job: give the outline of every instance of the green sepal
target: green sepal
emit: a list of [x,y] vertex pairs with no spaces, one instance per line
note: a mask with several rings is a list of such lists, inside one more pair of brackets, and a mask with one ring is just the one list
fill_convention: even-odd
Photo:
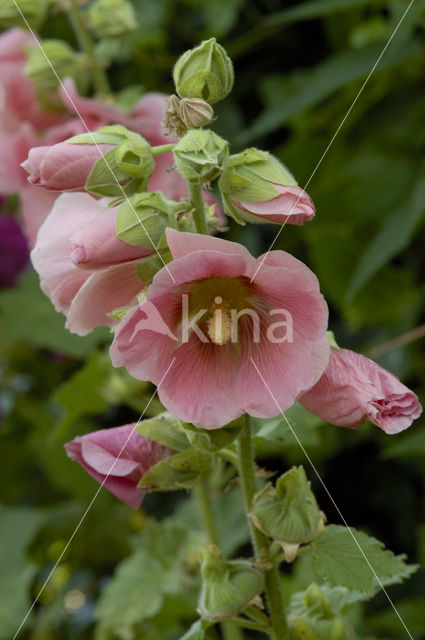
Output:
[[164,412],[152,418],[143,421],[136,427],[136,431],[141,435],[149,440],[156,442],[177,452],[183,451],[189,448],[190,444],[181,425],[180,420],[168,412]]
[[155,168],[155,163],[149,143],[140,135],[136,138],[133,137],[125,140],[118,145],[115,152],[117,165],[129,175],[135,178],[142,178],[149,179]]
[[217,451],[231,444],[239,435],[242,425],[240,424],[240,420],[236,420],[220,429],[210,430],[201,429],[190,424],[183,424],[187,437],[191,443],[198,448],[207,450],[213,452]]
[[110,149],[96,162],[87,178],[85,185],[86,190],[96,195],[113,197],[123,195],[123,186],[120,182],[126,182],[130,180],[129,176],[117,165],[115,157],[115,149]]
[[340,348],[336,340],[334,333],[331,331],[327,331],[326,334],[327,337],[331,348],[337,349],[341,349]]
[[99,128],[97,131],[84,133],[74,136],[68,140],[68,143],[73,144],[110,144],[117,145],[127,139],[138,137],[138,135],[121,125],[108,125]]
[[255,524],[261,531],[281,544],[287,560],[292,561],[295,557],[300,544],[311,542],[324,528],[324,515],[320,510],[305,474],[304,467],[299,467],[293,467],[278,479],[275,487],[270,483],[254,496],[250,516]]
[[[31,28],[38,29],[46,16],[49,3],[49,0],[19,0],[18,6],[25,18]],[[13,0],[2,0],[0,7],[0,24],[2,28],[7,28],[17,26],[21,27],[22,23],[22,17]]]
[[170,491],[184,489],[190,489],[208,476],[214,468],[214,455],[211,453],[192,446],[187,449],[158,463],[154,466],[150,468],[140,481],[139,486],[144,488],[148,487],[152,491]]
[[249,561],[241,560],[223,561],[220,552],[213,544],[208,547],[200,550],[201,562],[202,586],[197,610],[203,619],[214,621],[219,621],[231,618],[244,610],[263,589],[263,577],[259,570],[253,567]]
[[167,198],[160,192],[148,192],[135,194],[130,200],[123,203],[119,209],[116,220],[116,231],[121,240],[133,246],[152,247],[152,243],[157,248],[167,226],[170,213],[174,203]]
[[114,309],[113,311],[107,313],[106,315],[111,318],[115,320],[121,321],[125,316],[133,307],[129,306],[125,306]]
[[167,250],[160,249],[160,255],[156,252],[140,260],[136,265],[136,273],[141,282],[147,285],[151,284],[155,274],[169,262],[172,254]]

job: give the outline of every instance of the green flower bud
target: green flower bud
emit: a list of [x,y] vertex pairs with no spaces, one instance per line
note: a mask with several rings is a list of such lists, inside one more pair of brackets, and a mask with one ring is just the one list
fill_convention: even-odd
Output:
[[132,5],[126,0],[96,0],[90,7],[87,13],[89,27],[97,38],[111,38],[123,36],[134,31],[137,27],[137,18]]
[[35,86],[40,95],[53,92],[55,91],[59,84],[58,76],[61,80],[67,76],[74,77],[77,75],[77,64],[78,56],[68,44],[59,40],[43,40],[43,47],[44,52],[38,47],[34,47],[29,51],[25,71],[26,75]]
[[171,95],[168,100],[166,109],[162,123],[162,126],[167,135],[182,137],[188,130],[200,128],[212,122],[214,113],[212,108],[208,103],[203,100],[198,98],[188,99],[179,99],[176,95]]
[[[31,27],[37,29],[41,24],[47,12],[49,1],[47,0],[19,0],[18,5],[20,10]],[[5,27],[22,26],[22,17],[13,0],[2,0],[0,7],[0,26]]]
[[176,166],[183,179],[187,181],[198,182],[208,182],[220,176],[221,168],[228,156],[228,143],[216,134],[209,130],[190,130],[179,142],[175,147],[173,151]]
[[215,546],[211,545],[200,551],[201,563],[202,585],[198,609],[202,618],[212,621],[220,621],[234,616],[245,609],[256,596],[260,594],[263,588],[263,581],[262,574],[247,561],[240,560],[224,561],[221,557],[220,552]]
[[318,506],[302,466],[292,468],[278,479],[275,488],[269,482],[254,498],[251,508],[251,517],[256,526],[268,536],[274,539],[281,544],[287,561],[291,562],[295,557],[300,544],[310,542],[319,534],[323,527],[324,517]]
[[219,187],[223,197],[225,212],[240,222],[246,219],[253,221],[247,212],[236,205],[237,201],[252,202],[259,202],[268,201],[279,196],[280,192],[274,185],[276,184],[289,187],[298,185],[296,180],[285,166],[275,157],[269,153],[255,148],[249,148],[242,152],[229,157],[223,168],[223,172],[220,178]]
[[115,157],[117,165],[130,176],[137,178],[144,178],[149,179],[155,168],[155,163],[149,143],[141,136],[137,136],[124,141],[116,147]]
[[314,632],[311,626],[305,620],[299,619],[295,619],[290,628],[290,640],[317,640],[317,637]]
[[160,192],[151,192],[133,195],[128,201],[123,203],[118,211],[116,222],[116,231],[119,238],[130,245],[150,248],[158,245],[163,235],[168,223],[168,218],[175,204]]
[[227,96],[231,91],[234,79],[233,65],[223,47],[217,43],[215,38],[210,38],[193,49],[186,51],[178,60],[173,71],[173,77],[177,92],[181,98],[200,98],[211,104],[218,102]]
[[291,624],[291,640],[303,639],[310,640],[349,640],[351,637],[349,626],[338,613],[333,608],[331,601],[317,584],[312,583],[304,593],[295,594],[291,601],[291,607],[293,611],[290,617],[293,620]]

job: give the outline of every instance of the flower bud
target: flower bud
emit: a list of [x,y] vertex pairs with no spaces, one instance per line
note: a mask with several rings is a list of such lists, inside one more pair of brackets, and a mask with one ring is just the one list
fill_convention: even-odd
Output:
[[43,51],[38,47],[34,47],[29,51],[25,71],[26,75],[35,86],[37,90],[40,94],[53,92],[59,85],[59,80],[68,77],[76,77],[77,73],[77,55],[68,44],[60,40],[51,40],[43,40]]
[[224,166],[219,185],[223,198],[225,211],[237,221],[242,224],[246,221],[257,223],[300,224],[314,217],[315,209],[310,197],[298,186],[295,179],[285,166],[276,158],[267,152],[254,148],[250,148],[238,154],[230,156]]
[[89,27],[97,38],[111,38],[123,36],[133,31],[137,28],[137,20],[132,4],[126,0],[96,0],[90,7],[87,13]]
[[22,26],[22,17],[20,12],[21,11],[31,28],[38,28],[46,14],[48,5],[48,0],[19,0],[18,4],[20,11],[19,11],[14,0],[2,0],[0,7],[0,23],[1,27],[12,27],[16,25]]
[[201,98],[211,104],[218,102],[227,96],[231,91],[234,79],[233,65],[223,47],[217,43],[215,38],[210,38],[193,49],[186,51],[178,60],[173,71],[173,77],[177,92],[181,98]]
[[333,606],[331,601],[317,584],[312,583],[303,594],[299,593],[294,595],[291,601],[291,608],[293,612],[290,616],[291,621],[290,628],[290,636],[291,640],[348,640],[352,637],[349,626],[339,614],[339,613]]
[[256,596],[260,594],[263,588],[263,581],[262,574],[247,561],[240,560],[228,561],[223,560],[217,547],[212,545],[200,551],[201,561],[202,587],[198,607],[198,611],[203,619],[214,621],[218,621],[233,617],[245,609]]
[[270,483],[254,497],[250,515],[256,526],[268,536],[274,539],[281,544],[287,561],[291,562],[295,557],[300,544],[309,542],[315,538],[323,527],[324,517],[318,506],[302,466],[292,468],[278,479],[275,488]]
[[125,242],[131,245],[138,246],[157,246],[167,226],[168,221],[168,217],[173,207],[173,202],[167,198],[160,192],[150,192],[135,195],[121,205],[117,215],[116,230],[118,237]]
[[155,163],[149,143],[143,137],[138,135],[137,137],[131,138],[124,141],[116,148],[115,158],[118,166],[129,175],[135,178],[144,178],[149,179],[155,168]]
[[186,98],[180,100],[177,96],[171,95],[168,100],[166,109],[162,123],[162,126],[167,135],[175,137],[182,137],[188,130],[200,128],[212,122],[214,113],[212,107],[206,102],[199,98],[188,99]]
[[216,134],[209,130],[192,130],[187,133],[179,142],[173,150],[174,158],[177,169],[184,180],[195,182],[208,182],[216,178],[220,175],[222,165],[228,157],[228,143]]

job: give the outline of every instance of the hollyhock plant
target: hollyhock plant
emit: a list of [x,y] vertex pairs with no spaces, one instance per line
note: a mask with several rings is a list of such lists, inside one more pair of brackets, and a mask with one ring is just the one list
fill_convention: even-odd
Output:
[[230,157],[226,163],[219,184],[224,202],[225,212],[239,222],[290,224],[301,225],[305,222],[312,220],[315,214],[315,207],[309,195],[297,185],[296,181],[288,169],[269,153],[252,148]]
[[64,445],[69,458],[77,462],[96,480],[104,486],[116,497],[135,509],[139,508],[147,491],[138,487],[138,483],[150,468],[173,453],[169,449],[143,437],[135,431],[137,422],[109,429],[100,430],[76,438]]
[[357,429],[367,419],[388,434],[395,434],[407,429],[422,412],[422,408],[416,395],[400,382],[398,378],[367,357],[349,350],[332,347],[328,367],[316,385],[299,399],[300,403],[312,413],[332,424]]
[[115,233],[117,207],[108,209],[97,199],[87,194],[77,193],[65,193],[58,197],[51,212],[40,228],[35,246],[31,254],[33,264],[40,277],[41,288],[54,304],[56,310],[64,313],[67,317],[66,327],[72,332],[83,336],[98,326],[111,326],[114,322],[107,314],[119,307],[134,304],[136,297],[144,287],[136,272],[138,261],[154,252],[154,247],[133,247],[120,240]]
[[[283,411],[290,407],[300,395],[316,383],[326,368],[329,356],[329,344],[325,334],[328,316],[327,306],[320,292],[317,277],[301,262],[284,251],[273,251],[257,260],[241,245],[220,239],[167,229],[167,241],[174,260],[157,273],[145,301],[129,312],[118,326],[111,349],[113,366],[125,366],[134,377],[158,383],[173,360],[173,373],[166,378],[159,388],[159,396],[164,406],[180,418],[206,428],[218,428],[246,412],[257,417],[274,417],[279,411],[258,375],[254,363],[263,374]],[[182,309],[186,300],[189,319],[199,315],[199,327],[190,326],[185,337],[182,327]],[[290,325],[290,335],[277,331],[273,324],[273,315],[278,311],[282,313]],[[239,334],[234,341],[230,325],[234,313],[239,314]],[[255,314],[258,314],[258,341],[255,336]],[[255,279],[251,281],[260,262],[264,262]]]
[[0,218],[0,288],[11,287],[14,285],[19,274],[25,267],[28,262],[29,256],[28,244],[20,226],[16,220],[11,215],[2,215]]

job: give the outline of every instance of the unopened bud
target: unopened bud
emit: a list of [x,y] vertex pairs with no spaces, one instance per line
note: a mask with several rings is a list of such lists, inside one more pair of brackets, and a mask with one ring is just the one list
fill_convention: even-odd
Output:
[[300,544],[310,542],[319,534],[323,527],[324,517],[318,506],[302,466],[292,468],[278,479],[275,489],[270,483],[253,498],[251,517],[255,525],[268,536],[280,543],[285,554],[287,562],[291,562],[295,557]]
[[179,142],[174,148],[173,153],[177,169],[184,180],[194,182],[208,182],[218,177],[220,174],[222,166],[228,156],[228,143],[221,137],[209,130],[202,130],[196,129],[188,132]]
[[123,36],[133,31],[137,28],[137,20],[135,12],[131,3],[126,0],[96,0],[90,7],[88,11],[88,22],[91,30],[97,38],[111,38]]
[[77,55],[67,43],[59,40],[43,40],[43,50],[36,46],[29,51],[25,71],[27,76],[41,94],[49,93],[55,91],[59,84],[59,80],[69,76],[75,77],[77,69]]
[[45,17],[49,3],[48,0],[18,0],[19,11],[16,4],[13,0],[3,0],[0,4],[0,26],[5,27],[22,26],[22,15],[23,15],[31,28],[38,28]]
[[155,168],[155,163],[149,143],[141,136],[138,135],[124,141],[116,147],[115,157],[117,165],[130,176],[137,178],[144,178],[149,179]]
[[218,621],[233,617],[245,609],[263,589],[263,581],[262,574],[247,561],[242,560],[224,561],[221,557],[220,552],[215,546],[211,545],[200,552],[201,560],[202,585],[198,610],[203,619],[214,621]]
[[212,108],[208,103],[201,99],[197,98],[187,99],[189,98],[179,99],[176,95],[171,95],[168,100],[166,109],[162,123],[163,128],[167,135],[182,137],[188,130],[200,128],[212,122],[214,113]]
[[193,49],[186,51],[178,60],[174,68],[173,76],[177,92],[181,98],[201,98],[211,104],[218,102],[227,96],[231,91],[234,79],[233,65],[224,48],[216,42],[216,38],[210,38]]
[[147,247],[157,246],[160,240],[163,235],[168,222],[168,217],[174,203],[159,192],[150,192],[135,195],[122,204],[117,214],[116,223],[116,232],[120,239],[129,244],[134,246]]
[[290,628],[290,640],[318,640],[311,626],[304,620],[300,619],[295,619]]

